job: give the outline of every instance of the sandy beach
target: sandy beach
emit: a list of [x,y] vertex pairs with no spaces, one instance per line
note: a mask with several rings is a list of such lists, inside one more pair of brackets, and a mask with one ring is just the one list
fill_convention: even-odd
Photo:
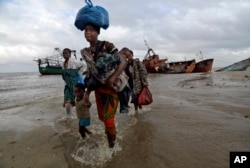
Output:
[[[93,131],[93,135],[84,141],[79,140],[78,127],[76,118],[69,121],[64,119],[65,114],[65,110],[62,106],[63,95],[60,93],[56,96],[51,97],[18,107],[5,109],[0,110],[0,168],[29,168],[82,167],[137,168],[141,167],[148,168],[156,167],[165,168],[194,168],[198,167],[217,168],[222,168],[229,167],[229,151],[250,151],[250,71],[243,71],[241,72],[217,72],[202,74],[178,74],[174,75],[152,74],[149,75],[150,90],[152,91],[154,100],[153,104],[144,107],[138,115],[132,115],[133,109],[131,103],[130,114],[122,114],[118,113],[116,118],[118,134],[118,144],[110,159],[102,160],[101,164],[87,164],[77,160],[76,154],[77,148],[84,147],[87,143],[89,154],[93,150],[100,151],[101,147],[105,147],[106,141],[102,123],[98,121],[93,94],[91,94],[91,99],[93,106],[91,113],[92,119],[92,124],[89,129]],[[91,155],[87,156],[83,155],[80,157],[89,157],[89,161],[96,157]]]
[[25,105],[21,107],[13,108],[5,110],[1,110],[0,118],[1,122],[0,151],[0,168],[11,167],[15,168],[22,167],[38,167],[42,168],[49,167],[68,167],[64,155],[65,151],[62,143],[59,138],[59,134],[54,127],[54,123],[59,116],[63,114],[62,112],[63,108],[58,106],[61,102],[62,96],[54,98],[31,104]]

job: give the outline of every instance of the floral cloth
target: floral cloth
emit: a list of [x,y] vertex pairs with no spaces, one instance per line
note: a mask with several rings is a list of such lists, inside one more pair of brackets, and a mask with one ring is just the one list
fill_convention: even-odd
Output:
[[72,103],[70,104],[75,105],[75,101],[74,90],[73,90],[75,85],[77,84],[78,69],[62,69],[62,77],[66,84],[64,90],[64,106],[65,108],[65,103]]
[[132,79],[133,77],[133,94],[138,95],[140,92],[143,86],[148,85],[147,76],[147,71],[144,65],[140,62],[138,58],[136,59],[134,59],[133,62]]
[[[105,84],[106,80],[112,75],[120,62],[120,56],[103,52],[102,53],[101,51],[102,55],[97,54],[97,55],[91,53],[88,48],[86,48],[81,51],[81,53],[83,58],[86,62],[89,69],[96,79],[102,83]],[[106,42],[101,42],[104,43]]]

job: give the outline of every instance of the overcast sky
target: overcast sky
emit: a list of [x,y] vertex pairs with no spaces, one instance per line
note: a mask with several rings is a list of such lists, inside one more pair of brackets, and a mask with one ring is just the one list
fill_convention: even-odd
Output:
[[[226,66],[250,57],[250,0],[211,0],[207,1],[199,0],[106,0],[92,0],[93,4],[104,7],[109,13],[110,19],[110,27],[106,30],[102,30],[99,39],[113,42],[118,49],[126,46],[134,51],[134,55],[142,60],[146,53],[147,49],[143,39],[145,39],[150,47],[162,58],[168,58],[169,62],[197,58],[196,53],[201,50],[205,58],[214,58],[214,67],[221,67]],[[85,0],[42,0],[38,1],[30,0],[0,0],[0,72],[24,72],[29,71],[34,72],[38,72],[37,63],[31,60],[40,56],[40,58],[54,54],[54,48],[58,47],[62,49],[67,47],[77,51],[77,56],[80,57],[80,49],[88,46],[83,33],[74,26],[75,17],[79,9],[85,5]]]

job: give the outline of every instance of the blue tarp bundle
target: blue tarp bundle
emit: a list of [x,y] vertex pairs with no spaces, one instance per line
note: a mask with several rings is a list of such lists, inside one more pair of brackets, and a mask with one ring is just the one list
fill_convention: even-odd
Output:
[[82,31],[84,30],[85,26],[85,25],[90,23],[95,25],[104,29],[107,29],[109,26],[109,15],[108,13],[103,7],[99,6],[93,6],[91,0],[85,0],[85,1],[87,5],[80,9],[77,14],[76,17],[75,22],[75,26]]

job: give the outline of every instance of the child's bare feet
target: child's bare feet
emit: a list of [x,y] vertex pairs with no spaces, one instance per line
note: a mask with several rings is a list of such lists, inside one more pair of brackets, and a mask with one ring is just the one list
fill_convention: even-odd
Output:
[[85,132],[90,135],[91,133],[92,135],[92,132],[85,128]]

